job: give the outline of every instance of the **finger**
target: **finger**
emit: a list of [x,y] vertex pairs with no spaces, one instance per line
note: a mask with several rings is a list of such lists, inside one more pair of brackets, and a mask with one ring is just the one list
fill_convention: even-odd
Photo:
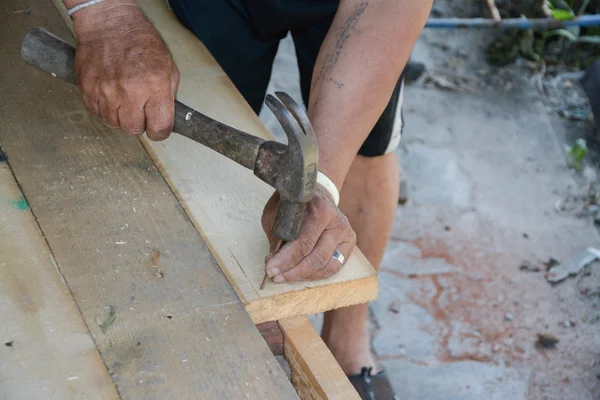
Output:
[[304,230],[296,240],[284,244],[278,252],[274,253],[266,263],[266,269],[268,277],[273,277],[289,270],[295,266],[311,254],[324,228],[323,226],[319,226],[318,222],[312,221],[305,221],[301,229]]
[[299,236],[296,240],[285,244],[282,248],[269,259],[266,265],[267,274],[271,277],[287,271],[295,266],[312,252],[317,242],[329,223],[333,210],[328,209],[329,204],[316,197],[307,205],[307,212],[304,217]]
[[334,251],[340,242],[341,231],[336,230],[326,230],[321,236],[313,250],[296,265],[287,271],[280,274],[274,277],[273,281],[277,283],[288,281],[295,281],[302,280],[326,267]]
[[133,135],[139,135],[145,132],[145,125],[146,121],[143,107],[133,107],[130,105],[120,106],[117,113],[118,117],[119,126],[130,134]]
[[[320,270],[313,273],[306,278],[308,280],[318,280],[327,278],[332,276],[336,274],[343,266],[337,259],[333,258],[333,252],[328,262],[325,267]],[[346,262],[350,256],[355,245],[349,242],[344,242],[339,245],[336,249],[343,255]]]
[[272,228],[274,221],[275,215],[279,202],[280,198],[279,193],[275,192],[270,198],[264,207],[261,219],[261,223],[263,230],[266,234],[268,238],[272,247],[276,240],[271,233]]
[[179,71],[175,65],[174,67],[174,71],[172,74],[171,86],[171,90],[173,95],[173,99],[175,99],[177,94],[178,88],[180,81],[180,75]]
[[110,103],[103,98],[100,98],[97,104],[99,109],[99,115],[104,122],[111,128],[119,128],[119,123],[117,113],[117,108],[112,106]]
[[85,95],[82,96],[82,101],[86,109],[93,114],[99,116],[100,111],[97,102],[91,100],[89,96]]
[[144,108],[146,119],[146,132],[149,139],[155,141],[165,140],[169,135],[171,133],[174,121],[174,103],[171,92],[166,96],[161,96],[157,98],[150,99],[146,104]]

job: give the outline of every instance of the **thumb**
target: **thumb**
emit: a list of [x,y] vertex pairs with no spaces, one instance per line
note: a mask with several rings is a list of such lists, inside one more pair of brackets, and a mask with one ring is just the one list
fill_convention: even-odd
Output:
[[279,204],[280,196],[276,191],[268,201],[264,207],[262,216],[261,221],[262,227],[264,232],[269,236],[274,222],[275,217]]

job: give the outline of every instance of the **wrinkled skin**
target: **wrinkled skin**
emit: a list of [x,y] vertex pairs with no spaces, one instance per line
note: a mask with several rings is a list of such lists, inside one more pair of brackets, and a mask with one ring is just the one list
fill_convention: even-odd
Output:
[[[115,13],[114,8],[89,10],[92,14],[76,14],[75,26],[79,41],[75,59],[75,67],[78,84],[81,90],[84,104],[89,111],[98,116],[109,126],[122,129],[133,135],[139,135],[145,132],[150,140],[162,140],[168,137],[172,129],[174,114],[174,101],[179,82],[179,73],[168,49],[158,32],[138,8],[125,5]],[[96,24],[88,22],[93,18]]]
[[268,237],[271,248],[271,253],[266,259],[266,273],[277,283],[289,281],[312,280],[317,280],[329,277],[337,273],[343,265],[331,256],[336,249],[343,254],[347,261],[356,244],[356,235],[349,222],[323,188],[318,185],[314,197],[307,205],[299,237],[292,242],[285,244],[276,254],[272,254],[279,240],[270,233],[280,199],[277,193],[272,196],[266,205],[263,213],[262,226]]

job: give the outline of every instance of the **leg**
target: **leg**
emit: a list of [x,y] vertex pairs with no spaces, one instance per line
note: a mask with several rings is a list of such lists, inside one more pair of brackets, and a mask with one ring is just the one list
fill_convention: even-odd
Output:
[[[358,155],[354,161],[344,183],[341,194],[340,208],[348,218],[357,235],[357,245],[375,268],[379,268],[391,230],[396,209],[399,186],[399,174],[396,156],[393,152],[379,157],[366,157]],[[367,322],[368,318],[368,304],[364,304],[326,312],[322,334],[323,339],[346,374],[351,375],[360,373],[362,367],[375,367],[375,359],[371,353]]]
[[[395,152],[401,136],[403,122],[402,117],[402,108],[404,75],[399,81],[388,105],[359,152],[348,173],[341,192],[340,208],[348,218],[357,235],[357,247],[362,251],[373,266],[378,270],[390,235],[398,201],[400,181],[398,164]],[[368,333],[368,305],[364,304],[326,312],[325,316],[322,337],[345,372],[349,375],[360,374],[362,367],[374,367],[373,373],[377,372],[376,361],[370,349],[370,339]]]

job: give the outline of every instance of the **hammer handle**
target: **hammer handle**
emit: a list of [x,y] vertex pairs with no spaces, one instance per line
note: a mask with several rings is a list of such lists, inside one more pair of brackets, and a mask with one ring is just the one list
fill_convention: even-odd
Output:
[[[214,150],[243,166],[254,171],[259,148],[266,140],[246,133],[219,122],[175,100],[175,117],[173,131],[185,136]],[[42,28],[33,28],[26,35],[23,41],[21,51],[22,58],[29,64],[44,72],[73,84],[77,85],[75,69],[74,70],[75,48]]]

